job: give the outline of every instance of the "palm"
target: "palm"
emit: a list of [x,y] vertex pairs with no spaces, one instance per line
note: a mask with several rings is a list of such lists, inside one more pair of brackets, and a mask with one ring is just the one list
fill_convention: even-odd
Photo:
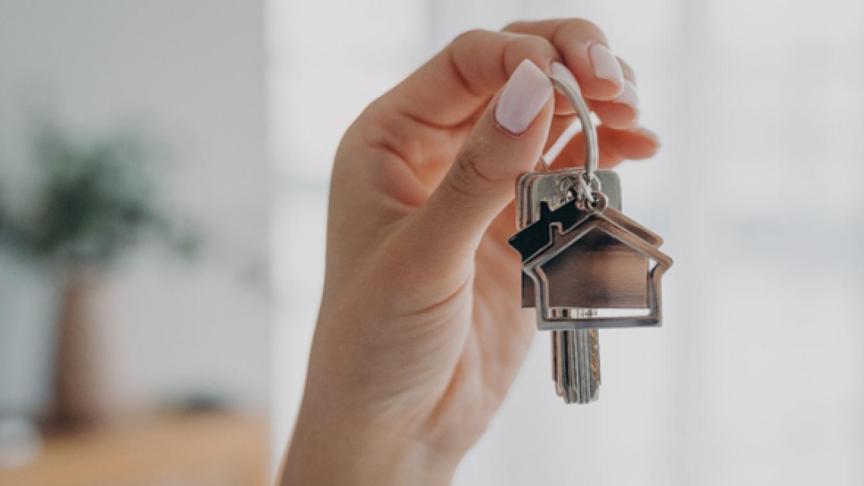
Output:
[[[474,263],[473,307],[469,321],[459,324],[468,327],[469,334],[460,360],[465,363],[465,373],[478,373],[479,382],[484,383],[483,392],[503,395],[523,358],[533,332],[530,322],[530,315],[521,310],[520,265],[518,255],[507,243],[508,238],[516,231],[514,205],[510,204],[489,226],[475,255]],[[438,147],[443,150],[437,160],[401,160],[404,165],[434,167],[427,178],[418,185],[426,195],[433,191],[453,162],[469,131],[463,127],[474,124],[471,120],[458,128],[444,131],[439,127],[426,127],[428,134],[420,139],[440,140],[448,139],[449,143]],[[483,356],[483,363],[474,360],[473,356]],[[478,390],[466,390],[468,394]]]
[[469,349],[465,353],[475,352],[483,358],[483,362],[477,364],[475,372],[481,373],[486,393],[499,399],[503,398],[524,357],[535,331],[531,321],[531,313],[521,309],[520,266],[518,255],[505,243],[516,227],[511,216],[505,211],[487,232],[476,257],[473,318],[471,324],[471,331],[479,336],[469,343],[477,347],[476,352]]
[[[442,292],[443,296],[471,292],[471,298],[449,298],[442,301],[451,309],[442,309],[438,302],[421,303],[420,308],[435,308],[435,316],[460,316],[456,319],[445,319],[434,324],[442,333],[449,333],[452,340],[458,341],[459,353],[424,353],[419,350],[415,355],[435,362],[426,362],[424,366],[434,368],[439,377],[431,382],[446,383],[444,393],[434,397],[436,409],[451,426],[451,433],[458,434],[460,440],[473,441],[482,430],[495,408],[499,405],[523,360],[534,333],[529,312],[520,309],[519,255],[507,245],[507,239],[515,230],[514,211],[512,203],[489,226],[472,261],[462,262],[462,267],[454,267],[452,272],[457,273],[467,267],[473,270],[473,285],[460,289],[456,285]],[[390,190],[362,192],[383,202],[395,199],[418,201],[416,207],[395,215],[395,219],[404,218],[423,204],[452,164],[468,132],[465,126],[447,130],[429,127],[415,134],[421,142],[429,140],[447,140],[446,144],[437,144],[437,157],[431,160],[415,159],[389,153],[383,156],[393,158],[392,163],[382,164],[375,158],[383,155],[373,146],[365,147],[370,160],[364,170],[384,167],[383,179],[396,182],[384,186]],[[427,322],[427,316],[415,316],[417,321]],[[407,194],[404,188],[413,188]]]

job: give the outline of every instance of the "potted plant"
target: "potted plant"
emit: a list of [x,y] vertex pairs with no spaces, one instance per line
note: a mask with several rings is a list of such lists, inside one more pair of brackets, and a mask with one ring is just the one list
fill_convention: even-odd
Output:
[[152,154],[137,137],[125,134],[116,134],[101,139],[82,142],[74,140],[56,128],[48,128],[41,131],[34,141],[32,155],[37,184],[24,208],[14,211],[0,200],[0,248],[46,271],[58,288],[53,389],[53,420],[67,424],[95,419],[100,413],[99,404],[92,401],[94,366],[98,366],[88,349],[91,344],[88,325],[87,298],[102,276],[138,243],[147,238],[161,240],[173,251],[184,256],[192,255],[195,249],[194,238],[180,232],[170,217],[156,204],[154,175],[148,162]]

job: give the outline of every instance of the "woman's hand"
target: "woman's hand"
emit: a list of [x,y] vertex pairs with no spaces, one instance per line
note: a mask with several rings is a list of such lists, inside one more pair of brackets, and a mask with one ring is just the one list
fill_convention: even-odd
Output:
[[[600,118],[601,164],[608,167],[622,160],[650,157],[658,145],[652,133],[637,127],[637,100],[632,69],[611,54],[604,34],[584,19],[513,23],[504,32],[472,31],[462,35],[412,75],[369,106],[348,130],[339,147],[332,173],[325,290],[312,349],[304,399],[285,466],[283,485],[448,484],[461,457],[477,441],[508,391],[536,332],[531,312],[520,308],[520,260],[506,243],[515,230],[513,199],[516,177],[534,168],[546,143],[576,118],[562,97],[557,104],[547,73],[566,67],[575,74],[584,95]],[[582,164],[582,139],[577,137],[559,157],[559,165]]]

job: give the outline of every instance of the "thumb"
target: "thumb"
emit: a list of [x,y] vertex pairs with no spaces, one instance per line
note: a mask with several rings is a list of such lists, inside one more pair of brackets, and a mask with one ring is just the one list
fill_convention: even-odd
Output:
[[527,58],[515,70],[506,84],[479,119],[450,169],[423,207],[418,212],[410,231],[422,249],[424,259],[444,263],[438,256],[449,259],[472,255],[490,223],[514,197],[515,181],[519,175],[531,170],[540,158],[548,134],[553,113],[553,87],[547,75]]

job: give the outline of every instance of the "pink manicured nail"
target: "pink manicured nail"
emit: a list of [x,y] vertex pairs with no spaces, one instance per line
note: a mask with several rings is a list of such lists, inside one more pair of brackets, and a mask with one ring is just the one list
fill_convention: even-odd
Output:
[[624,104],[630,107],[634,112],[637,119],[639,115],[639,98],[634,84],[628,80],[624,84],[621,94],[613,100],[614,103],[619,104]]
[[499,125],[512,134],[519,134],[525,131],[540,112],[551,95],[553,89],[549,77],[527,58],[517,68],[513,73],[504,88],[495,109],[494,116]]
[[623,73],[620,65],[617,59],[612,53],[609,48],[602,44],[596,43],[590,46],[588,50],[594,73],[597,78],[610,81],[620,88],[624,83]]

